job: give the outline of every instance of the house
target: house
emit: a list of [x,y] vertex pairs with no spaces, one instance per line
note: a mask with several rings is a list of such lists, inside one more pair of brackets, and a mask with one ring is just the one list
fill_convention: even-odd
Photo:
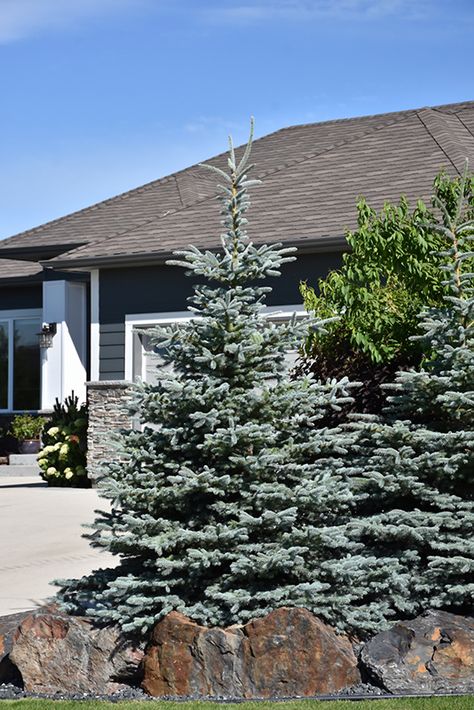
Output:
[[[152,377],[149,340],[135,329],[186,318],[186,301],[193,283],[182,271],[165,263],[175,249],[191,244],[212,249],[219,246],[219,211],[214,174],[195,166],[191,167],[0,242],[0,414],[51,409],[56,397],[63,399],[73,390],[84,399],[88,381],[91,400],[103,425],[113,408],[109,405],[124,387],[124,383],[139,377]],[[264,183],[253,191],[249,234],[258,243],[282,241],[298,248],[298,261],[285,266],[281,279],[275,279],[268,306],[282,313],[301,309],[298,285],[304,278],[312,283],[340,264],[347,229],[356,227],[356,198],[363,194],[374,208],[380,208],[385,200],[397,201],[403,193],[412,202],[419,198],[429,201],[434,176],[443,168],[452,175],[462,171],[466,156],[474,166],[474,101],[285,128],[253,142],[255,173]],[[224,153],[206,162],[223,168],[226,158]]]

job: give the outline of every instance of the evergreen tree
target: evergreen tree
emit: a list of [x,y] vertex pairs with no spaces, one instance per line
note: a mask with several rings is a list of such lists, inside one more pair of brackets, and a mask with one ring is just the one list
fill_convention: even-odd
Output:
[[265,277],[278,275],[281,265],[293,258],[283,246],[258,246],[249,241],[245,230],[249,188],[259,182],[248,178],[251,139],[239,163],[230,143],[229,174],[214,167],[223,183],[220,195],[225,232],[221,238],[221,250],[216,253],[191,247],[172,262],[206,281],[195,287],[190,309],[195,317],[183,325],[153,332],[166,364],[173,367],[155,384],[138,384],[133,391],[131,414],[139,417],[143,427],[122,433],[120,459],[109,464],[100,483],[100,494],[112,503],[112,511],[99,513],[90,536],[92,544],[119,556],[116,569],[99,570],[86,578],[64,582],[60,598],[68,611],[84,611],[102,621],[119,623],[125,632],[146,633],[162,615],[176,609],[205,624],[225,624],[244,621],[284,605],[306,607],[340,628],[369,627],[380,614],[380,606],[363,601],[369,587],[383,584],[384,574],[378,561],[368,565],[357,542],[350,542],[344,531],[351,514],[352,496],[344,477],[344,435],[324,425],[329,411],[348,401],[347,381],[320,383],[310,376],[290,380],[284,354],[300,342],[308,327],[294,321],[277,325],[263,316],[262,307],[270,288],[258,283]]
[[389,389],[388,405],[383,420],[372,416],[356,417],[351,427],[357,437],[348,471],[363,494],[351,528],[354,538],[363,543],[366,550],[391,561],[387,568],[392,580],[388,604],[397,615],[416,614],[427,608],[442,608],[472,613],[474,594],[474,256],[471,245],[474,238],[474,223],[466,207],[467,171],[460,182],[456,202],[437,201],[444,220],[440,229],[451,247],[442,253],[448,290],[444,307],[425,309],[420,318],[426,356],[422,368],[417,371],[400,372]]

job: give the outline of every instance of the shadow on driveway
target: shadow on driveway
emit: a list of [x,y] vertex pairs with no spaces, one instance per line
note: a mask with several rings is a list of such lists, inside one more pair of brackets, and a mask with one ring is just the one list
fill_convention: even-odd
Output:
[[95,509],[108,507],[108,503],[98,497],[97,491],[90,489],[53,488],[35,478],[4,478],[0,478],[0,616],[31,609],[32,602],[40,604],[55,593],[55,587],[50,584],[53,579],[79,577],[101,567],[111,567],[117,563],[117,558],[94,549],[81,537],[85,530],[82,525],[93,522]]

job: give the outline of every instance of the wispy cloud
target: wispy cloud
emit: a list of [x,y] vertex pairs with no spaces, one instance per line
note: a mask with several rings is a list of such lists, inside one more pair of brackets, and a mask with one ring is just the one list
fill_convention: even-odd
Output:
[[243,24],[276,20],[305,22],[315,20],[334,19],[350,21],[361,19],[369,20],[393,15],[414,18],[425,18],[439,0],[198,0],[0,0],[0,45],[48,31],[66,28],[102,16],[115,16],[127,8],[135,13],[146,9],[152,13],[161,12],[171,14],[176,13],[199,18],[207,23],[238,23]]
[[281,20],[292,21],[305,21],[329,19],[335,19],[351,21],[358,19],[375,19],[394,15],[419,19],[426,17],[426,10],[430,0],[378,0],[239,0],[222,0],[217,7],[205,6],[202,11],[207,20],[218,22],[234,22],[249,23],[261,21]]
[[220,116],[205,116],[201,115],[191,120],[184,125],[184,130],[189,133],[202,133],[210,131],[215,132],[215,130],[233,131],[242,129],[242,125],[234,121],[232,121]]
[[8,43],[52,29],[58,29],[73,25],[79,22],[105,14],[117,13],[126,8],[136,7],[145,0],[0,0],[0,43]]

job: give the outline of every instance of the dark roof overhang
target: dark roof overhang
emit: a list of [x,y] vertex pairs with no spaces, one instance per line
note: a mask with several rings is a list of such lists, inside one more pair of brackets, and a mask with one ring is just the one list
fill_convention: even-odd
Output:
[[42,245],[40,242],[34,246],[30,245],[25,247],[2,247],[0,242],[0,258],[22,261],[41,262],[41,261],[53,258],[77,248],[84,246],[85,242],[81,242],[70,244]]

